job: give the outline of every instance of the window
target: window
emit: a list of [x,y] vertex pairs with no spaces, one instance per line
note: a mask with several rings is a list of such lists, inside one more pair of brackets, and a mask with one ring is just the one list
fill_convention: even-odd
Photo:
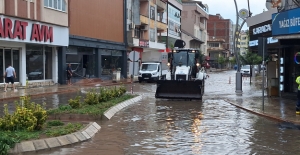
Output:
[[27,45],[26,48],[26,73],[29,81],[30,80],[37,80],[52,79],[52,49],[51,47],[47,47],[32,45]]
[[150,41],[156,42],[154,41],[156,41],[155,36],[155,30],[154,29],[150,29]]
[[150,18],[154,20],[155,20],[155,9],[152,5],[150,8]]
[[212,47],[219,47],[219,43],[209,43],[209,46]]
[[44,5],[45,7],[61,11],[65,12],[66,10],[66,5],[65,0],[44,0]]

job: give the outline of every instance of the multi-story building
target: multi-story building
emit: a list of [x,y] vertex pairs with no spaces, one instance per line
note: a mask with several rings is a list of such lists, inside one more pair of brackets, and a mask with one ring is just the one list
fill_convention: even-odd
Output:
[[233,26],[231,19],[225,19],[219,14],[215,14],[217,15],[209,15],[209,17],[207,25],[207,30],[210,37],[221,38],[225,40],[224,47],[225,49],[230,51],[230,52],[232,55],[234,50],[233,47],[233,35],[234,31],[232,26]]
[[[65,0],[0,0],[0,73],[3,74],[7,65],[11,65],[16,69],[17,77],[15,80],[17,84],[24,86],[26,85],[26,80],[28,80],[29,85],[50,85],[58,82],[58,72],[62,71],[58,66],[58,60],[59,50],[62,47],[67,47],[69,43],[69,36],[68,21],[69,7]],[[4,79],[0,77],[0,84],[4,84]]]
[[[112,79],[112,72],[117,71],[121,71],[121,77],[127,77],[127,56],[125,42],[126,36],[124,35],[126,23],[124,15],[126,12],[126,6],[123,1],[119,0],[100,1],[98,0],[89,0],[88,2],[80,0],[68,0],[69,8],[69,27],[70,31],[69,42],[69,47],[63,48],[58,52],[59,76],[59,83],[65,83],[66,75],[65,69],[67,64],[71,63],[74,74],[74,79],[81,79],[87,77],[91,78]],[[57,19],[59,16],[55,16]]]
[[[224,60],[229,60],[230,55],[231,55],[229,50],[225,48],[227,47],[227,45],[225,39],[212,37],[209,37],[209,40],[207,42],[208,46],[207,50],[209,55],[209,60],[207,60],[212,68],[220,68],[229,67],[226,65],[228,65],[226,61]],[[222,57],[225,63],[221,64],[217,61],[221,58],[219,57]]]
[[208,12],[208,6],[198,1],[184,1],[183,3],[182,20],[182,25],[181,29],[182,33],[182,38],[186,43],[186,47],[200,49],[204,55],[208,55],[207,50],[207,45],[206,47],[207,41],[207,21],[209,17]]
[[245,55],[248,50],[248,45],[249,41],[248,30],[244,30],[246,31],[241,31],[240,35],[239,36],[239,44],[238,48],[241,55]]
[[[127,10],[128,14],[126,19],[128,24],[127,29],[128,51],[146,52],[157,51],[165,51],[166,47],[165,41],[163,39],[163,33],[166,33],[167,29],[167,25],[166,14],[167,3],[163,0],[127,0]],[[132,70],[134,61],[133,62],[128,63],[129,70]],[[139,66],[138,62],[135,62],[137,67],[135,67],[135,73],[136,75]]]
[[174,44],[177,39],[181,39],[181,27],[182,21],[181,17],[182,9],[182,1],[180,0],[168,0],[166,1],[167,5],[167,9],[166,9],[164,14],[163,15],[163,21],[165,21],[168,25],[167,24],[168,28],[167,31],[166,31],[160,35],[163,37],[160,38],[161,42],[165,42],[166,44],[166,51],[168,52],[172,50],[170,49],[174,47]]
[[[239,47],[240,43],[240,37],[238,37],[236,39],[236,49],[234,49],[234,43],[233,45],[234,42],[231,43],[232,47],[232,51],[231,54],[233,55],[235,51],[234,50],[239,53],[240,49],[240,45]],[[235,34],[236,33],[236,36],[239,36],[239,32],[236,32],[235,31],[237,27],[237,31],[238,30],[240,29],[240,25],[236,26],[238,25],[234,24],[232,26],[232,35],[233,39]]]

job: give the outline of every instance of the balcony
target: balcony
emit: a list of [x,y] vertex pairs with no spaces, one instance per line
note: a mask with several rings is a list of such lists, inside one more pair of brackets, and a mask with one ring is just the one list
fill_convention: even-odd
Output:
[[209,51],[223,51],[226,50],[222,47],[212,47],[208,46],[207,49]]
[[206,28],[204,24],[200,22],[198,24],[200,29],[202,30],[206,30]]
[[148,19],[150,19],[148,17],[141,15],[140,16],[140,20],[142,25],[148,25],[149,23]]
[[167,25],[163,23],[160,22],[156,22],[157,31],[163,32],[167,30]]
[[165,9],[166,11],[166,6],[168,5],[160,0],[156,0],[157,10],[159,12],[164,12]]

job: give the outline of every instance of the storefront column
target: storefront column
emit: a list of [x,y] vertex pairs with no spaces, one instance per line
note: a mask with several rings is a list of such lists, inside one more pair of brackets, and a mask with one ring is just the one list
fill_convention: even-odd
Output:
[[128,65],[127,58],[128,60],[127,55],[127,51],[126,50],[122,52],[123,63],[122,66],[121,74],[122,74],[124,78],[127,78],[127,66],[128,68],[127,63]]
[[22,86],[26,86],[27,75],[26,74],[26,50],[25,43],[23,48],[21,48],[20,55],[20,60],[21,60],[19,68],[20,68],[19,74],[21,75],[17,75],[19,78],[19,82],[20,82]]
[[52,69],[53,67],[52,72],[52,77],[54,84],[58,83],[58,71],[59,73],[58,66],[58,58],[57,49],[59,48],[55,47],[53,48],[52,49]]
[[58,83],[61,84],[66,84],[66,66],[67,68],[66,63],[66,55],[67,47],[59,47],[57,51],[58,59],[58,69],[59,67],[58,74]]
[[96,55],[95,62],[95,66],[96,70],[95,71],[96,77],[100,78],[101,76],[102,71],[101,60],[101,53],[99,49],[95,49],[95,57]]

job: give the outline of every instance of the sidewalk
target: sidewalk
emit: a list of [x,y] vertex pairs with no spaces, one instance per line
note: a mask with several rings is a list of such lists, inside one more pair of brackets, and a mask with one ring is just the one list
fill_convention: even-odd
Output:
[[[281,122],[285,122],[292,123],[298,125],[300,125],[300,115],[296,115],[295,111],[296,99],[295,95],[293,94],[287,94],[286,96],[282,97],[267,97],[267,92],[265,91],[264,103],[263,104],[262,90],[259,91],[261,92],[257,92],[257,90],[251,88],[248,90],[243,90],[243,95],[241,96],[236,95],[236,97],[234,98],[229,98],[225,99],[225,101],[235,106],[245,110],[252,113],[277,121]],[[253,86],[255,82],[256,81],[254,81]]]
[[[110,81],[112,80],[105,81],[88,79],[84,79],[70,86],[66,85],[58,85],[48,86],[29,88],[25,89],[20,88],[15,91],[11,90],[11,88],[6,89],[9,91],[5,92],[2,88],[0,91],[0,102],[6,100],[12,100],[19,99],[20,96],[29,95],[32,97],[37,97],[45,95],[55,94],[66,93],[75,92],[81,89],[82,88],[87,88],[99,86],[111,86],[115,85],[128,84],[131,82],[130,79],[126,79],[116,82]],[[9,87],[11,87],[10,84]]]

